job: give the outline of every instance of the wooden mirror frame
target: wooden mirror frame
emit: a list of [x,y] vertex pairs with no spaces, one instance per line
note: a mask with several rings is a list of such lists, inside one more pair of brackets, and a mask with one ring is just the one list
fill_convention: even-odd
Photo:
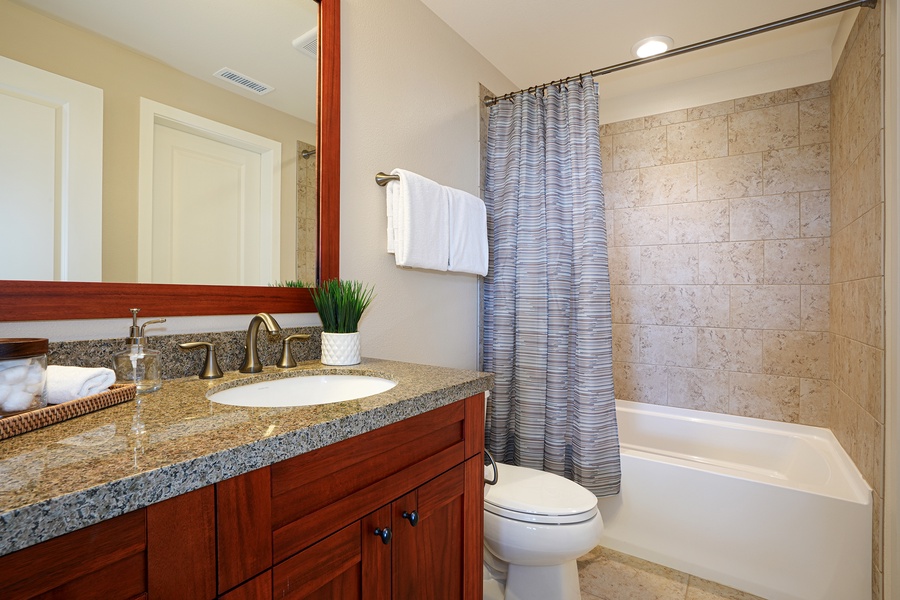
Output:
[[[293,313],[316,312],[308,289],[249,286],[232,286],[44,281],[8,281],[0,281],[0,321],[14,321],[92,319],[127,317],[129,308],[141,307],[141,317],[243,314],[251,314],[263,311],[273,313]],[[319,22],[317,132],[318,247],[318,277],[321,281],[339,277],[340,146],[340,0],[316,0],[319,4]]]

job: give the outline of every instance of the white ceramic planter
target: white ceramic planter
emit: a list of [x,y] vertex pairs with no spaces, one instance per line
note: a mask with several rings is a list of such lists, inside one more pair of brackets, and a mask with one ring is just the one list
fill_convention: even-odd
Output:
[[360,353],[360,345],[359,332],[349,333],[331,333],[323,332],[321,335],[321,362],[326,365],[333,365],[335,366],[359,364],[361,362]]

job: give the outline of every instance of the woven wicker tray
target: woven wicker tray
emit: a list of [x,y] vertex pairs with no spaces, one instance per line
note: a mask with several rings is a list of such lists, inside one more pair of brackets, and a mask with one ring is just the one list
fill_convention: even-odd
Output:
[[113,384],[109,390],[101,393],[11,416],[0,419],[0,440],[79,416],[133,399],[136,392],[136,386],[132,384]]

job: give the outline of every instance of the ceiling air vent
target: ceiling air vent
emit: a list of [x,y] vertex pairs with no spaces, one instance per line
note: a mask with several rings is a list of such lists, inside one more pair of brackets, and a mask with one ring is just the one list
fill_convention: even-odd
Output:
[[307,55],[315,59],[317,56],[317,27],[293,40],[292,44],[295,49],[302,54]]
[[275,88],[255,80],[228,68],[222,68],[213,75],[228,81],[245,89],[253,92],[259,95],[264,95],[274,90]]

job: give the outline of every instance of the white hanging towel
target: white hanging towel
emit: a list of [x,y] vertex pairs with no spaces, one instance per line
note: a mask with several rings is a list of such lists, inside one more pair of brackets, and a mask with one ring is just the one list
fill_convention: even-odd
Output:
[[449,270],[486,276],[488,269],[488,249],[486,211],[484,203],[481,199],[464,191],[447,187],[449,198]]
[[395,235],[394,220],[393,216],[396,197],[400,190],[400,185],[399,181],[391,180],[386,184],[386,202],[387,224],[387,252],[391,254],[395,253]]
[[[392,174],[399,176],[400,180],[394,188],[394,194],[388,194],[390,204],[388,221],[393,224],[393,247],[397,266],[421,268],[442,271],[447,271],[449,260],[449,238],[448,191],[445,187],[417,174],[401,169],[393,169]],[[390,253],[390,233],[387,240]]]

